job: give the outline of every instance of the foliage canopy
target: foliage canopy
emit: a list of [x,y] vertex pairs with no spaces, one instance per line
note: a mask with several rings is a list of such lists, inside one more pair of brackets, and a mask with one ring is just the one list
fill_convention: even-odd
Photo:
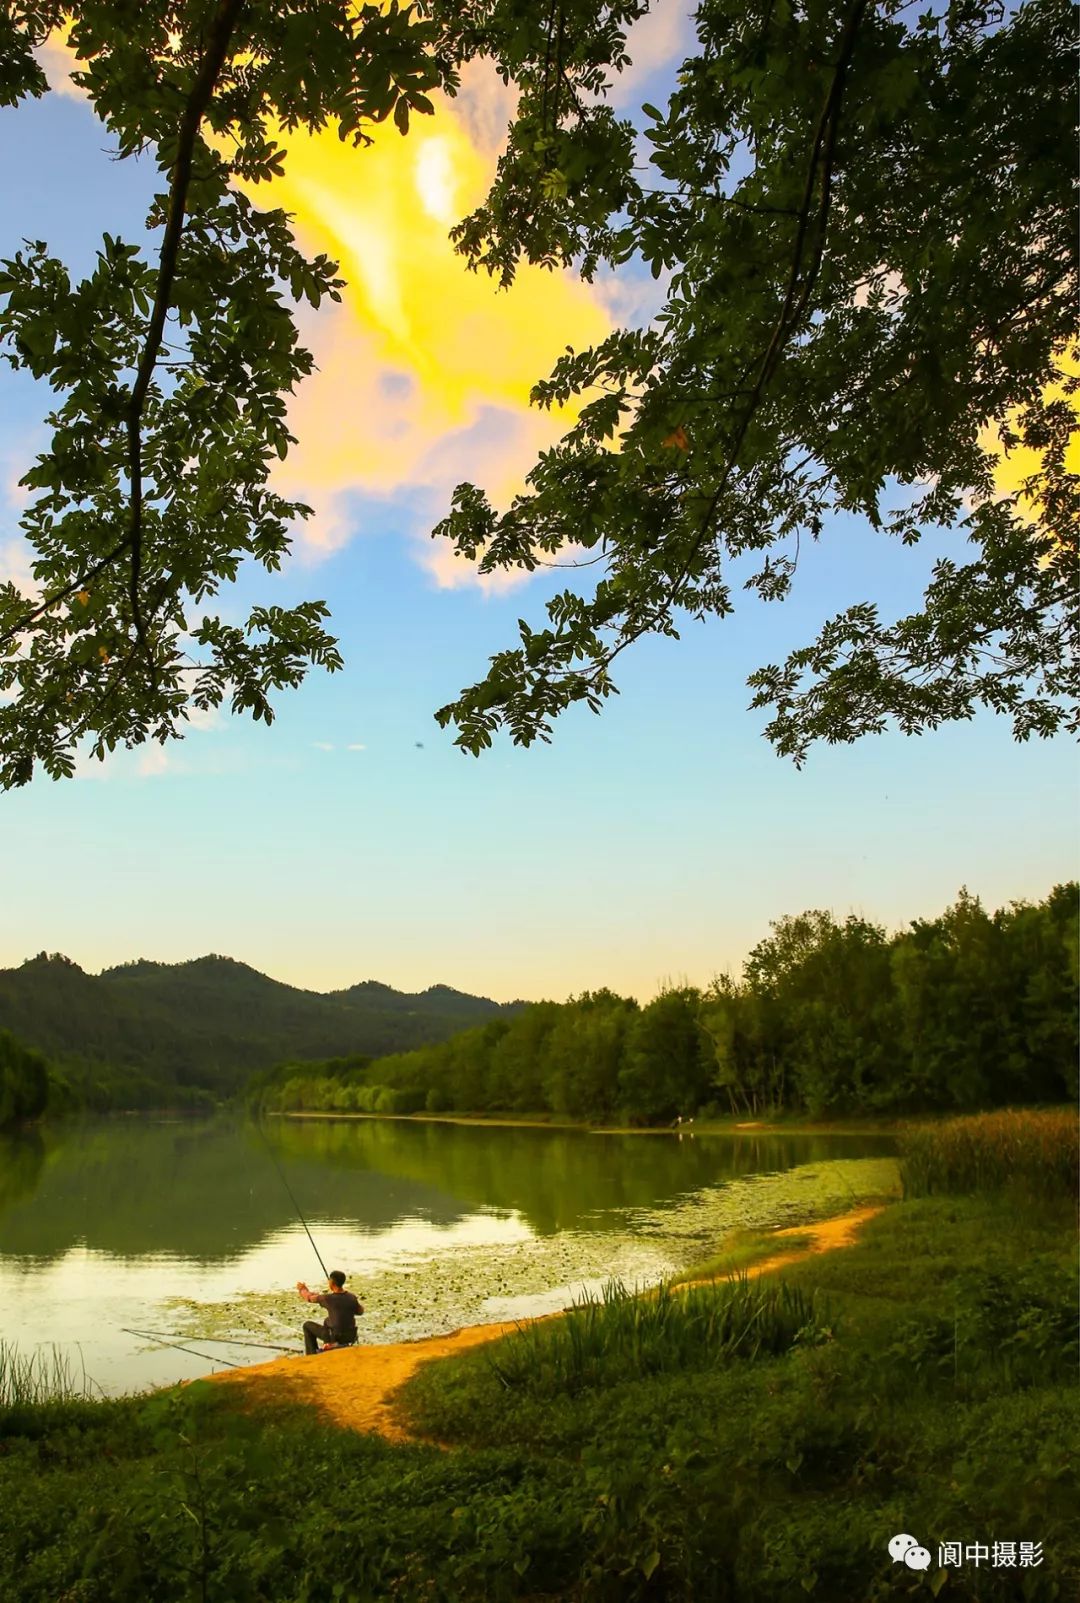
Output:
[[544,1002],[470,1028],[440,1043],[354,1065],[288,1062],[252,1085],[253,1097],[279,1111],[545,1113],[598,1122],[656,1125],[695,1115],[753,1121],[773,1114],[881,1115],[1076,1099],[1078,1036],[1077,963],[1077,886],[1057,886],[1041,904],[1017,903],[991,914],[966,890],[939,918],[921,919],[895,935],[852,914],[842,921],[822,910],[781,918],[748,956],[740,979],[721,975],[704,993],[688,986],[665,990],[644,1007],[604,989],[561,1004]]
[[[82,83],[122,157],[153,148],[164,182],[148,222],[161,235],[158,260],[107,233],[94,272],[80,283],[37,241],[0,266],[0,342],[7,359],[56,391],[52,441],[23,481],[39,494],[22,521],[36,555],[37,602],[0,585],[0,782],[70,774],[81,738],[96,751],[181,735],[192,713],[224,703],[270,722],[273,692],[342,662],[321,602],[254,609],[242,628],[200,611],[247,559],[279,567],[302,508],[269,489],[270,464],[289,451],[286,398],[313,365],[298,341],[291,307],[340,295],[335,263],[303,258],[281,210],[259,210],[233,184],[271,178],[285,160],[275,129],[334,127],[361,146],[371,122],[432,112],[431,91],[455,92],[462,63],[486,56],[521,94],[488,202],[455,231],[467,263],[511,281],[520,260],[582,270],[642,261],[667,282],[665,306],[649,328],[619,330],[592,350],[567,354],[534,392],[539,405],[588,396],[576,427],[535,465],[526,492],[500,515],[476,486],[459,485],[439,533],[483,569],[536,568],[573,543],[598,570],[549,601],[547,624],[493,659],[487,676],[437,713],[466,751],[479,752],[503,726],[521,743],[548,737],[554,716],[579,700],[597,709],[613,690],[612,661],[647,633],[675,634],[681,617],[729,614],[737,582],[769,600],[789,594],[802,540],[819,538],[835,512],[861,515],[878,535],[914,544],[934,530],[957,548],[936,562],[921,611],[891,620],[869,601],[826,622],[817,640],[753,675],[754,705],[772,709],[769,737],[799,762],[815,739],[849,740],[895,721],[912,733],[989,706],[1010,716],[1019,739],[1077,725],[1076,481],[1065,471],[1075,380],[1059,367],[1074,332],[1077,277],[1071,178],[1074,7],[1065,0],[1031,0],[1008,13],[993,0],[961,0],[918,16],[903,0],[701,0],[696,43],[665,109],[648,106],[651,183],[635,163],[634,130],[603,102],[603,83],[626,62],[624,36],[645,0],[554,0],[549,8],[486,0],[355,6],[350,0],[29,1],[0,12],[0,105],[46,89],[34,49],[68,16]],[[992,444],[1035,447],[1041,464],[1020,499],[995,493]]]

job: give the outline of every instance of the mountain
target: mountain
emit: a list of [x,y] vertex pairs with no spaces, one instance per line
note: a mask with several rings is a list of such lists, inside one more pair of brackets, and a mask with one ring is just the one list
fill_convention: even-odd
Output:
[[522,1004],[502,1005],[439,985],[414,995],[371,981],[326,994],[292,988],[230,958],[213,955],[174,965],[140,960],[91,975],[66,957],[42,954],[17,968],[0,970],[0,1027],[59,1062],[95,1063],[136,1071],[158,1083],[230,1093],[253,1073],[283,1061],[358,1055],[380,1056],[445,1039],[466,1026],[515,1012]]

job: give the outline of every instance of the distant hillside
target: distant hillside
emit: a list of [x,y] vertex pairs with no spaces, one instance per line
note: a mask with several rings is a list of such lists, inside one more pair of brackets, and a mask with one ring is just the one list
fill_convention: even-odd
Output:
[[360,1054],[385,1055],[445,1039],[467,1025],[514,1012],[521,1004],[502,1005],[437,985],[414,996],[371,981],[329,994],[300,990],[278,982],[231,958],[209,956],[175,965],[138,961],[91,975],[63,956],[42,954],[15,969],[0,970],[0,1026],[59,1062],[91,1062],[137,1070],[155,1081],[231,1093],[252,1073],[287,1059],[311,1059]]

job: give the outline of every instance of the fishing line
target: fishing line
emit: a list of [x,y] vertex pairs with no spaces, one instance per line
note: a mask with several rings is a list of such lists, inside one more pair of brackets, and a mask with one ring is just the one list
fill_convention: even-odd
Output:
[[283,1184],[308,1237],[310,1243],[322,1270],[324,1278],[329,1279],[329,1275],[300,1207],[269,1142],[261,1123],[256,1122],[256,1126],[267,1150],[269,1156]]
[[150,1337],[159,1337],[167,1339],[194,1339],[219,1344],[239,1345],[285,1353],[295,1353],[295,1348],[255,1341],[251,1341],[238,1338],[216,1338],[211,1335],[199,1334],[186,1338],[183,1333],[172,1333],[146,1330],[134,1331],[126,1327],[122,1327],[129,1333]]
[[[208,1355],[171,1341],[162,1341],[161,1344],[174,1349],[199,1358],[212,1365],[219,1363],[224,1364],[228,1367],[242,1368],[247,1366],[223,1359],[216,1355]],[[148,1333],[141,1332],[124,1327],[120,1327],[123,1332],[137,1337],[141,1339],[146,1339]]]

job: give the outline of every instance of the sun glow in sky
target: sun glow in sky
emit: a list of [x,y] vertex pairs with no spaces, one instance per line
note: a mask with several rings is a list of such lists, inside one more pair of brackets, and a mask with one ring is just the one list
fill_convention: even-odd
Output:
[[[139,955],[168,962],[221,951],[292,983],[324,990],[373,977],[409,990],[440,982],[502,998],[565,995],[606,984],[645,998],[667,977],[705,983],[715,971],[737,967],[772,919],[813,906],[858,912],[892,927],[941,910],[965,883],[992,904],[1043,894],[1075,871],[1073,750],[1068,740],[1015,746],[1007,724],[988,715],[913,741],[893,733],[846,748],[822,748],[799,774],[767,748],[744,681],[752,670],[812,638],[824,617],[874,595],[897,614],[917,604],[936,546],[900,551],[843,516],[801,560],[797,593],[783,607],[743,604],[730,621],[686,628],[682,641],[649,640],[620,660],[620,694],[597,720],[578,708],[559,722],[553,746],[522,751],[501,743],[479,763],[459,755],[431,716],[514,638],[519,614],[535,623],[558,574],[486,585],[429,534],[456,483],[472,478],[504,505],[562,424],[528,406],[528,392],[567,347],[591,343],[656,295],[651,278],[629,272],[590,288],[565,275],[525,269],[509,293],[465,269],[446,233],[486,192],[510,110],[503,87],[480,67],[404,139],[389,125],[361,152],[329,133],[288,137],[286,175],[253,197],[292,212],[301,246],[337,258],[348,284],[343,304],[303,318],[302,333],[319,366],[290,407],[298,444],[280,471],[279,487],[315,508],[285,573],[249,579],[222,607],[231,620],[252,604],[327,599],[347,669],[283,698],[272,730],[225,718],[204,718],[182,745],[121,754],[64,785],[41,779],[0,801],[0,966],[58,949],[92,970]],[[149,163],[112,162],[86,101],[69,92],[63,48],[47,52],[56,95],[0,116],[0,256],[39,236],[82,273],[103,230],[137,240],[157,177]],[[18,537],[19,477],[41,444],[49,399],[19,373],[0,372],[0,575],[26,581],[29,554]],[[614,91],[626,109],[668,92],[690,28],[684,6],[665,0],[634,31],[635,70]],[[1032,464],[1018,452],[1001,470],[1008,492]]]
[[[285,137],[285,176],[252,191],[255,200],[287,209],[302,247],[337,259],[347,283],[342,306],[306,326],[319,369],[293,403],[289,420],[300,442],[278,479],[287,492],[308,499],[317,509],[302,538],[317,551],[333,550],[353,534],[341,500],[352,489],[386,494],[406,485],[445,492],[463,479],[475,478],[503,505],[520,489],[538,450],[560,437],[569,418],[529,408],[529,391],[566,348],[591,344],[609,332],[610,317],[596,292],[570,275],[523,266],[512,289],[500,293],[486,273],[468,273],[448,237],[452,224],[479,204],[491,183],[509,105],[499,81],[477,66],[454,101],[441,96],[435,117],[415,117],[405,139],[389,122],[373,128],[374,144],[359,152],[329,129],[314,135],[301,131]],[[472,575],[443,546],[422,548],[439,583],[466,582]]]

